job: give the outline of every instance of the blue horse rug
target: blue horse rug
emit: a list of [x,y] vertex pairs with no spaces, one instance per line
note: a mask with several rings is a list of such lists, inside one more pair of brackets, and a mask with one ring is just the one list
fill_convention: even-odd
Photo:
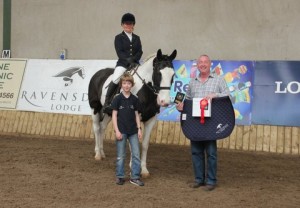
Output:
[[[180,117],[182,131],[187,138],[193,141],[202,141],[223,139],[229,136],[233,130],[235,123],[235,116],[233,107],[230,99],[228,96],[224,97],[212,98],[211,109],[211,117],[205,117],[205,120],[203,124],[200,123],[200,117],[192,117],[193,101],[185,99],[183,111],[181,113],[181,118]],[[186,120],[181,119],[183,118]]]

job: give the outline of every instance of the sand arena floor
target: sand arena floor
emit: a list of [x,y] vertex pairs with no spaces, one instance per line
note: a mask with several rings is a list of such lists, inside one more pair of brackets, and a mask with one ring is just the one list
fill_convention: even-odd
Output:
[[145,187],[137,187],[127,182],[122,186],[116,186],[114,174],[116,153],[115,146],[113,142],[105,142],[106,159],[102,161],[94,161],[94,141],[51,139],[22,137],[0,136],[0,207],[31,207],[73,207],[190,207],[296,207],[300,207],[300,160],[299,156],[282,155],[278,154],[234,151],[230,150],[219,150],[218,173],[218,186],[213,192],[206,192],[200,189],[192,189],[188,187],[188,183],[193,181],[193,175],[189,147],[150,144],[148,156],[148,168],[151,174],[150,178],[144,179]]

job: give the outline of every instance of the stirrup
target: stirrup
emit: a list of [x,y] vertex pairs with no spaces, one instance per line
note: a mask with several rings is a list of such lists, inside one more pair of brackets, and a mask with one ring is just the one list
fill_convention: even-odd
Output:
[[103,112],[106,113],[107,113],[108,108],[109,110],[110,105],[105,105],[107,106],[103,106]]
[[103,108],[103,113],[105,113],[109,115],[112,115],[112,113],[113,110],[110,103],[109,105],[108,105],[104,107]]

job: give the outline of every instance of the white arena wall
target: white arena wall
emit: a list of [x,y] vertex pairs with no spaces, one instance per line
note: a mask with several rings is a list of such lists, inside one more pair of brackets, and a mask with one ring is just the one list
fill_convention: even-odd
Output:
[[[175,49],[179,50],[177,59],[186,60],[195,59],[201,54],[209,54],[213,59],[226,60],[298,60],[300,56],[299,44],[300,40],[299,13],[300,1],[296,0],[188,0],[153,0],[149,1],[131,0],[113,1],[101,0],[12,0],[12,18],[11,47],[13,58],[36,58],[49,59],[58,58],[61,49],[67,49],[67,57],[71,59],[116,59],[113,43],[115,34],[121,32],[120,19],[125,12],[132,12],[136,17],[136,25],[135,32],[141,37],[144,53],[143,58],[161,48],[164,53],[170,53]],[[0,8],[2,12],[2,2]]]

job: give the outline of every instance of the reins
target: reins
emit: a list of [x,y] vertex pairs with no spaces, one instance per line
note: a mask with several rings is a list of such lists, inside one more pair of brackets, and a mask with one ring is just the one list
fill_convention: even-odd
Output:
[[[138,69],[140,65],[136,65],[138,66],[134,68],[129,71],[129,73],[133,76],[135,74],[137,75],[144,85],[146,85],[156,96],[158,92],[157,92],[155,88],[154,88],[148,84],[146,83],[145,79],[142,78],[137,72]],[[133,73],[130,72],[134,71],[133,72]]]
[[[169,90],[170,88],[171,87],[167,87],[155,86],[153,83],[153,86],[146,83],[145,79],[144,79],[139,75],[137,71],[140,65],[135,66],[137,67],[131,69],[129,72],[132,76],[135,74],[137,75],[144,85],[146,85],[153,93],[157,95],[160,90]],[[172,63],[168,61],[159,61],[161,62],[157,62],[153,64],[153,72],[155,71],[155,67],[156,68],[160,65],[158,64],[167,63],[166,65],[172,67],[173,69]],[[132,72],[133,70],[133,74]]]

